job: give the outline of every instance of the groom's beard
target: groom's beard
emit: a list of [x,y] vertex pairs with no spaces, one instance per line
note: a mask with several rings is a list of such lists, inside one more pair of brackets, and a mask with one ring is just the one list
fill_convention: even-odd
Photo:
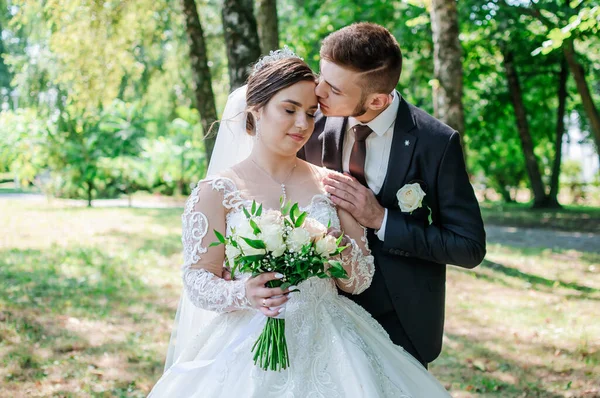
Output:
[[360,100],[358,104],[355,108],[350,116],[353,117],[359,117],[365,114],[368,110],[368,109],[365,105],[366,98],[367,96],[363,93],[365,92],[361,92],[361,96]]

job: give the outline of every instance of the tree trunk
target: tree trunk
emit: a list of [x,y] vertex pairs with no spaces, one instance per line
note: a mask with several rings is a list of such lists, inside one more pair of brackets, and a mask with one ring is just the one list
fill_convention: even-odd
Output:
[[497,182],[499,192],[501,195],[505,203],[510,203],[514,202],[512,196],[511,198],[511,194],[510,189],[507,189],[507,185],[502,180],[498,180],[498,184]]
[[568,39],[563,42],[563,52],[567,60],[571,72],[575,80],[577,88],[581,98],[583,106],[588,117],[596,145],[598,155],[600,160],[600,115],[593,101],[586,79],[583,67],[577,60],[577,59],[572,39]]
[[559,75],[558,94],[557,123],[556,121],[555,152],[555,156],[552,169],[552,173],[550,185],[550,191],[548,196],[547,207],[560,207],[557,196],[558,197],[560,178],[560,173],[562,157],[562,142],[565,129],[564,119],[566,106],[567,91],[568,66],[565,58],[563,57],[561,61],[561,67]]
[[187,36],[190,49],[190,58],[195,89],[196,105],[200,115],[203,132],[207,166],[210,159],[215,144],[216,134],[209,134],[210,128],[217,119],[217,115],[214,94],[212,88],[212,81],[208,64],[208,60],[204,35],[197,10],[195,0],[182,0]]
[[459,30],[457,9],[455,0],[432,0],[430,13],[434,48],[434,74],[439,84],[434,87],[434,108],[435,116],[448,125],[462,133],[464,132],[464,113],[462,104],[463,84],[463,74],[461,56],[462,51],[459,39]]
[[502,49],[504,60],[504,67],[511,99],[515,113],[518,131],[522,147],[525,157],[526,167],[530,180],[534,198],[534,207],[544,206],[546,201],[546,195],[542,179],[537,160],[535,156],[533,142],[530,133],[517,72],[514,63],[514,57],[512,51],[508,49],[503,44]]
[[87,207],[91,208],[92,206],[92,199],[93,189],[94,185],[92,181],[88,181],[86,182],[87,188]]
[[225,40],[227,50],[228,64],[230,83],[230,92],[245,84],[249,74],[250,66],[257,61],[261,54],[259,43],[256,22],[253,12],[253,0],[224,0],[223,5],[222,16]]
[[263,54],[267,54],[273,50],[277,50],[279,46],[278,21],[276,0],[258,0],[258,9],[256,15],[258,29],[258,33],[260,40],[260,47]]
[[[465,132],[464,121],[464,111],[462,102],[463,88],[462,48],[459,39],[459,27],[456,0],[431,0],[430,15],[434,48],[434,75],[437,83],[433,86],[434,108],[434,114],[437,118],[458,131],[464,148],[463,136]],[[466,161],[467,152],[465,147],[463,153]]]

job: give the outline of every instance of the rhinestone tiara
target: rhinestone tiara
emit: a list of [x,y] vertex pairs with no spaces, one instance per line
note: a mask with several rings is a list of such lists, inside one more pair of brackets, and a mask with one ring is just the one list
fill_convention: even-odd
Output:
[[296,54],[286,45],[282,48],[274,51],[270,51],[269,54],[261,58],[255,65],[253,69],[255,73],[256,72],[263,68],[267,64],[281,59],[290,58],[296,58],[304,60]]

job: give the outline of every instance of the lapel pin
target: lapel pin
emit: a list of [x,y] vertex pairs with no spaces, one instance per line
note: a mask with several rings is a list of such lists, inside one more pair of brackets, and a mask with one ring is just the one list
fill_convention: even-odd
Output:
[[405,140],[404,144],[406,145],[404,146],[409,146],[410,145],[410,141],[409,140]]

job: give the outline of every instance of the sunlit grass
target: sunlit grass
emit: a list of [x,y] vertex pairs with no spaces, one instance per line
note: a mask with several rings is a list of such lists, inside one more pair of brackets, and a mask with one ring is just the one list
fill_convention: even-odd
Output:
[[[70,208],[60,202],[3,200],[0,206],[0,396],[83,396],[130,397],[145,396],[161,373],[180,288],[180,209]],[[443,354],[430,368],[455,397],[482,396],[509,397],[591,397],[600,395],[594,380],[600,380],[600,323],[597,315],[600,298],[600,254],[546,249],[540,241],[540,248],[521,249],[490,243],[486,262],[474,270],[448,268],[446,333]]]

